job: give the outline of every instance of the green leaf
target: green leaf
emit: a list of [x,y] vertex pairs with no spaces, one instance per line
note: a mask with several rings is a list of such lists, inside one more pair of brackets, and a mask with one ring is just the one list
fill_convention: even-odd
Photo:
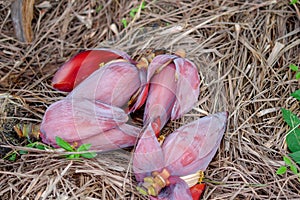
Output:
[[290,169],[294,174],[298,174],[298,170],[296,166],[295,165],[291,165],[290,168]]
[[77,152],[84,151],[86,151],[90,149],[91,148],[91,144],[82,144],[82,145],[78,147]]
[[300,151],[295,152],[288,155],[298,164],[300,164]]
[[128,25],[127,22],[127,21],[124,17],[121,21],[125,29]]
[[295,5],[298,1],[299,0],[291,0],[290,3],[291,5]]
[[294,164],[292,162],[291,159],[286,156],[284,156],[283,159],[286,165],[290,166]]
[[[300,90],[296,90],[295,92],[291,93],[292,94],[290,95],[298,100],[300,100]],[[299,71],[299,73],[300,73],[300,72]]]
[[142,11],[144,9],[146,4],[145,1],[143,1],[141,7]]
[[74,151],[74,148],[67,142],[61,138],[57,136],[55,138],[57,145],[66,150],[72,152]]
[[298,128],[296,128],[296,129],[292,131],[287,135],[286,140],[289,150],[293,153],[294,152],[300,151],[300,129]]
[[17,156],[17,154],[16,153],[12,153],[9,157],[8,160],[11,161],[15,161]]
[[282,166],[278,168],[276,172],[277,175],[281,175],[285,173],[286,173],[287,169],[287,167],[286,166]]
[[[82,144],[77,150],[78,152],[82,151],[86,151],[90,149],[92,145],[90,144]],[[89,158],[87,159],[93,158],[97,156],[97,153],[93,152],[89,153],[83,153],[79,155],[83,157],[85,158]]]
[[286,137],[286,142],[288,146],[288,147],[291,151],[292,152],[300,151],[300,130],[298,127],[300,123],[300,119],[295,114],[290,111],[283,108],[282,109],[282,115],[285,122],[290,126],[291,130]]
[[137,8],[132,8],[129,14],[132,18],[134,18],[140,7],[142,11],[145,7],[146,3],[143,1],[141,5]]
[[300,119],[294,114],[290,111],[283,108],[282,109],[282,114],[285,122],[290,126],[291,130],[288,134],[286,138],[286,140],[288,147],[291,151],[291,152],[295,152],[300,150],[300,129],[296,127],[298,127],[300,123]]
[[85,153],[81,154],[82,157],[90,159],[91,158],[93,158],[97,156],[97,153],[93,152],[89,153]]
[[300,72],[297,72],[295,76],[298,81],[300,78]]
[[134,8],[132,9],[131,9],[130,13],[129,13],[132,18],[134,18],[136,13],[138,12],[138,8]]
[[100,5],[95,9],[96,13],[99,13],[100,11],[103,7],[104,6]]
[[35,146],[35,143],[30,143],[25,146],[27,147],[31,147],[31,148]]
[[293,128],[292,129],[299,126],[300,124],[300,120],[297,116],[297,115],[294,114],[290,111],[283,108],[281,109],[282,111],[282,113],[284,121],[291,127],[289,128]]
[[286,138],[287,145],[289,149],[292,153],[295,152],[300,151],[300,129],[298,128],[296,128],[287,135]]
[[35,143],[30,143],[25,146],[28,147],[29,147],[38,149],[43,150],[47,149],[47,146],[43,144],[42,144],[39,142],[33,142]]
[[289,67],[292,71],[298,71],[299,70],[298,66],[297,66],[294,64],[290,64]]
[[44,150],[48,148],[46,146],[41,144],[38,144],[34,147],[41,150]]
[[71,155],[66,155],[66,158],[69,159],[79,159],[80,158],[80,154],[69,154]]
[[66,158],[69,159],[75,159],[75,154],[70,154],[72,155],[66,155]]
[[74,158],[77,159],[79,159],[81,155],[82,154],[74,154]]
[[24,155],[24,154],[28,154],[28,151],[22,150],[21,151],[20,149],[19,154]]

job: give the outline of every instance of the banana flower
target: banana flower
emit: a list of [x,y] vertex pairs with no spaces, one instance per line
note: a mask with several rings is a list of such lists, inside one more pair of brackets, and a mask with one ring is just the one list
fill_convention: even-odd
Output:
[[44,142],[50,144],[55,145],[55,137],[58,136],[69,142],[86,143],[88,142],[92,144],[92,149],[101,150],[110,150],[123,147],[133,146],[136,142],[136,138],[140,131],[140,129],[131,125],[127,124],[128,120],[128,114],[121,107],[127,106],[132,95],[137,91],[141,84],[139,71],[135,66],[126,60],[121,59],[113,61],[96,70],[63,99],[53,104],[46,110],[41,126],[41,136]]
[[103,48],[99,48],[97,49],[87,50],[77,54],[64,64],[60,68],[53,77],[52,84],[53,87],[58,90],[68,92],[72,91],[75,87],[95,71],[108,62],[119,59],[124,59],[130,62],[135,63],[125,52]]
[[43,142],[56,146],[55,137],[58,136],[71,143],[75,142],[79,144],[87,143],[92,144],[92,149],[102,151],[106,151],[135,145],[136,138],[141,129],[125,123],[128,121],[128,117],[124,110],[98,101],[81,98],[82,99],[76,99],[66,98],[51,105],[47,110],[44,116],[40,129]]
[[[146,100],[144,116],[144,124],[147,125],[151,123],[157,136],[159,132],[170,118],[173,120],[177,119],[190,110],[198,100],[199,92],[200,80],[197,68],[194,63],[193,63],[187,59],[174,55],[163,54],[155,57],[150,63],[148,67],[146,85],[144,90],[139,94],[142,96],[147,96],[147,98],[140,98]],[[137,101],[136,103],[138,108],[143,103],[143,101]]]
[[140,193],[148,195],[153,199],[168,199],[173,200],[192,199],[192,195],[188,185],[181,177],[195,173],[200,170],[204,171],[214,156],[219,146],[225,130],[228,116],[227,112],[222,112],[201,118],[195,121],[181,127],[167,137],[161,147],[156,137],[152,126],[151,125],[146,128],[141,137],[136,148],[133,159],[133,168],[136,178],[139,183],[137,188]]
[[132,96],[137,92],[141,85],[140,73],[137,67],[126,60],[120,59],[122,60],[116,60],[108,63],[104,66],[94,72],[88,77],[71,92],[67,96],[67,98],[81,98],[94,99],[101,102],[115,106],[120,107],[127,106]]

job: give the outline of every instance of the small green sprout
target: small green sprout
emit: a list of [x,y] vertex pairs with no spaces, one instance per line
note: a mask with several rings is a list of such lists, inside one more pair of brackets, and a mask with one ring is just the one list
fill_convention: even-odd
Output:
[[99,5],[95,10],[96,13],[99,13],[103,7],[102,5]]
[[[23,155],[28,153],[28,152],[24,150],[20,150],[18,151],[14,151],[7,154],[4,158],[6,158],[11,161],[15,161],[17,157],[17,155]],[[30,143],[25,146],[26,147],[28,147],[42,150],[51,149],[51,148],[46,145],[43,144],[39,142],[31,142],[28,140]]]
[[296,90],[295,92],[291,93],[291,96],[295,98],[300,101],[300,90]]
[[298,0],[290,0],[290,4],[292,5],[296,5],[294,4],[298,3]]
[[128,25],[126,18],[123,18],[121,21],[125,29]]
[[[143,0],[142,3],[137,7],[131,9],[129,14],[130,16],[130,17],[134,18],[139,10],[141,10],[145,9],[146,4]],[[126,18],[122,18],[122,19],[121,21],[125,29],[128,25],[128,22]]]
[[[77,159],[81,157],[87,158],[89,158],[87,159],[96,157],[97,154],[94,152],[82,153],[80,152],[87,151],[91,148],[91,144],[83,144],[76,149],[76,148],[61,138],[57,136],[55,139],[58,146],[59,146],[68,152],[77,152],[79,153],[66,155],[67,158],[70,159]],[[11,161],[16,161],[18,155],[21,155],[28,154],[28,151],[24,150],[20,150],[18,151],[12,151],[7,154],[4,158],[5,159],[7,159]],[[28,141],[31,142],[24,147],[28,147],[43,150],[50,149],[54,149],[42,143],[38,142],[32,142]]]
[[97,153],[93,152],[85,153],[79,153],[83,151],[87,151],[91,148],[91,144],[83,144],[76,149],[75,145],[73,146],[61,138],[57,136],[55,138],[57,145],[69,152],[78,152],[77,154],[73,154],[67,155],[65,156],[69,159],[77,159],[81,157],[88,158],[93,158],[97,156]]
[[142,11],[144,9],[146,4],[145,4],[144,0],[139,7],[133,8],[131,10],[129,14],[133,19],[140,8]]
[[283,159],[285,163],[285,166],[282,166],[277,169],[276,174],[278,175],[282,175],[286,173],[288,168],[289,166],[289,168],[294,174],[299,176],[298,180],[300,181],[300,173],[299,173],[296,165],[294,165],[292,161],[289,157],[285,156],[284,155]]
[[9,154],[8,160],[11,161],[15,161],[17,157],[17,153],[16,152],[12,152],[14,153]]
[[299,67],[294,64],[290,64],[289,67],[292,71],[298,71],[299,69]]
[[296,75],[295,76],[298,81],[300,78],[300,71],[298,66],[294,64],[290,64],[289,67],[292,71],[296,72]]

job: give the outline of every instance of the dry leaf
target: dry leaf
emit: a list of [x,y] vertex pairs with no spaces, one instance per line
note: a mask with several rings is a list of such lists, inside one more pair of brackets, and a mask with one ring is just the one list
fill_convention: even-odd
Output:
[[33,37],[31,22],[33,18],[33,12],[34,0],[17,0],[13,2],[11,9],[11,14],[14,27],[16,36],[21,42],[31,42]]

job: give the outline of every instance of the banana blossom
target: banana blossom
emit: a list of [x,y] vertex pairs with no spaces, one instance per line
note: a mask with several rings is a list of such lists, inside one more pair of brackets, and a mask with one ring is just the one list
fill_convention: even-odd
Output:
[[136,178],[139,183],[137,190],[143,194],[149,195],[153,199],[168,199],[173,200],[192,199],[192,194],[186,182],[182,179],[180,177],[195,173],[200,170],[205,171],[205,170],[215,154],[219,146],[225,130],[228,116],[227,112],[223,112],[204,117],[181,127],[167,137],[161,147],[156,137],[155,133],[151,125],[147,127],[138,143],[133,159],[133,168]]
[[186,59],[176,55],[163,54],[155,57],[150,63],[148,67],[146,84],[140,95],[142,100],[136,102],[137,107],[139,107],[146,101],[144,116],[144,124],[147,125],[151,123],[157,136],[158,136],[159,132],[170,118],[173,120],[177,119],[190,110],[198,100],[200,81],[197,68],[194,63]]
[[128,114],[121,107],[127,106],[128,102],[133,94],[137,91],[141,84],[139,71],[134,65],[126,60],[115,60],[96,70],[63,99],[53,104],[46,110],[41,126],[41,136],[44,142],[55,146],[55,137],[58,136],[69,142],[86,143],[92,144],[92,148],[98,150],[105,151],[125,147],[132,146],[136,143],[136,138],[140,131],[139,128],[128,124]]
[[58,136],[70,143],[76,143],[81,144],[88,143],[92,145],[92,149],[102,151],[112,150],[126,147],[133,146],[140,131],[138,127],[133,126],[126,123],[128,121],[128,117],[124,110],[101,102],[82,98],[80,99],[76,99],[66,98],[51,105],[47,110],[45,114],[40,128],[41,136],[44,142],[53,146],[57,146],[55,141],[55,137]]

